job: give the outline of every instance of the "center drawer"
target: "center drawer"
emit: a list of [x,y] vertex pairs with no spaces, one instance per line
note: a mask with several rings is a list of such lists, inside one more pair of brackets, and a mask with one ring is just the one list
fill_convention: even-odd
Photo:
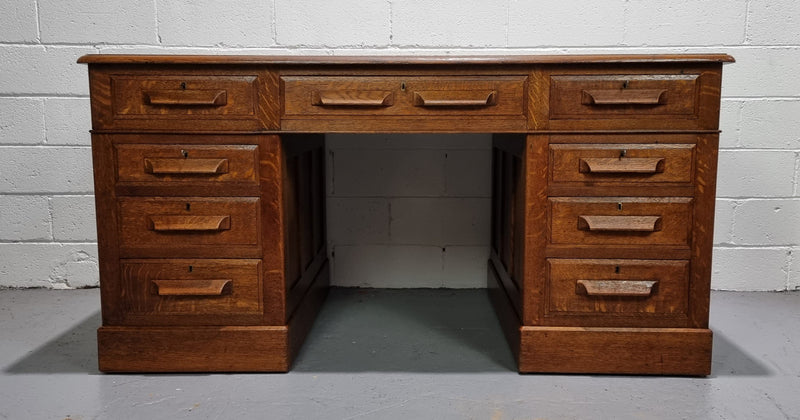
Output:
[[461,116],[467,115],[524,116],[525,83],[528,76],[472,76],[450,77],[356,76],[283,76],[281,80],[284,96],[284,117],[344,115],[406,116],[420,115]]
[[[120,243],[123,253],[133,256],[158,256],[166,253],[188,255],[208,254],[210,256],[258,256],[260,222],[259,199],[254,197],[201,198],[197,197],[173,198],[151,197],[120,197],[119,202],[120,224]],[[237,255],[243,250],[251,250],[245,255]]]
[[549,199],[551,221],[550,226],[551,243],[556,244],[583,245],[659,245],[688,246],[690,242],[691,216],[692,199],[687,197],[648,198],[622,197],[598,198],[594,197],[566,197]]

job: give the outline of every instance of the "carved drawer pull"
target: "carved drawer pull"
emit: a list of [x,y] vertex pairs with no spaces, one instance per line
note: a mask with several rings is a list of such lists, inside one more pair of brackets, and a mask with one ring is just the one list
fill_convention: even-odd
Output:
[[578,230],[605,232],[653,232],[661,230],[661,216],[586,216],[582,215],[578,217]]
[[196,280],[151,280],[156,287],[156,293],[160,296],[219,296],[231,294],[232,290],[232,280],[228,279],[200,279]]
[[598,89],[596,90],[582,90],[582,96],[581,103],[585,105],[658,105],[666,103],[666,89]]
[[187,175],[215,175],[228,173],[228,159],[187,159],[165,158],[161,159],[151,158],[144,158],[145,172],[157,175],[186,174]]
[[207,231],[220,231],[229,230],[231,226],[230,220],[230,216],[199,216],[191,215],[187,216],[179,215],[155,215],[150,216],[151,230],[162,232],[184,232]]
[[470,90],[464,91],[454,91],[444,90],[442,91],[420,91],[414,92],[413,105],[420,107],[482,107],[495,105],[497,101],[497,91],[474,91]]
[[662,173],[664,170],[664,158],[581,158],[579,162],[579,173],[609,174],[614,174],[619,173],[626,174],[649,174]]
[[179,90],[162,90],[145,92],[145,103],[150,105],[159,106],[202,106],[219,107],[227,104],[227,92],[224,90]]
[[590,296],[623,297],[648,297],[653,293],[654,287],[659,282],[652,280],[578,280],[576,286],[576,294]]
[[363,107],[387,107],[392,106],[394,97],[392,92],[388,91],[384,91],[342,90],[344,91],[337,90],[333,91],[315,91],[312,96],[312,105],[317,106]]

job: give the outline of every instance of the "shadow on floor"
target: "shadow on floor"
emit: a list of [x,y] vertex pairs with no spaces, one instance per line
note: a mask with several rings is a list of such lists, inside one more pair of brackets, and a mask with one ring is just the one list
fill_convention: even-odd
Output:
[[7,367],[4,372],[10,374],[28,374],[77,373],[100,374],[97,367],[97,347],[96,332],[101,323],[101,316],[99,311],[78,324],[41,346]]
[[454,290],[450,289],[365,289],[333,288],[292,369],[301,372],[327,371],[332,372],[396,371],[405,372],[482,372],[516,371],[515,362],[490,303],[485,289]]
[[714,331],[712,358],[712,373],[711,377],[726,376],[771,376],[772,372],[768,367],[755,358],[748,354],[718,331]]

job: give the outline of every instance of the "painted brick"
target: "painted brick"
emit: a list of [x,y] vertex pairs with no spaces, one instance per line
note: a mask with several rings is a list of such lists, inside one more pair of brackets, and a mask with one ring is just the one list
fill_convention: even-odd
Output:
[[743,102],[739,101],[724,100],[721,102],[720,117],[720,131],[721,129],[719,148],[734,148],[740,146],[742,112]]
[[733,240],[733,228],[735,209],[739,203],[738,201],[723,199],[718,199],[715,204],[714,244],[730,244]]
[[445,163],[445,170],[446,196],[469,197],[491,197],[491,161],[492,153],[490,149],[484,150],[472,151],[448,151],[446,155]]
[[364,47],[389,45],[391,32],[388,2],[381,0],[368,0],[356,2],[333,2],[325,0],[275,0],[276,41],[278,45],[299,46],[357,46]]
[[491,149],[492,141],[490,134],[475,133],[465,134],[422,133],[424,134],[332,134],[326,135],[326,142],[329,149],[372,149],[397,150],[420,149],[454,150]]
[[386,199],[376,198],[342,198],[330,197],[327,202],[327,212],[328,242],[334,245],[344,245],[389,243],[389,204]]
[[792,256],[790,266],[787,287],[787,289],[792,290],[800,290],[800,247],[792,247],[791,252]]
[[93,191],[92,163],[91,150],[85,147],[0,147],[0,189],[0,193],[67,193],[71,192],[80,193]]
[[774,0],[770,1],[750,1],[748,10],[747,41],[752,44],[761,45],[776,45],[783,44],[796,45],[800,44],[800,3],[795,0]]
[[454,46],[485,47],[506,45],[507,7],[504,2],[472,0],[440,0],[434,3],[423,0],[391,0],[392,22],[392,44],[402,46]]
[[688,0],[658,1],[631,0],[627,2],[627,10],[624,28],[623,44],[648,46],[661,45],[736,45],[743,43],[747,4],[747,0],[714,0],[699,2]]
[[795,158],[795,153],[790,151],[720,151],[719,158],[717,197],[790,197],[793,193],[792,180],[794,176]]
[[800,113],[800,100],[765,100],[761,101],[747,101],[743,103],[741,123],[741,146],[749,148],[765,148],[800,149],[800,122],[797,117]]
[[32,240],[49,241],[53,239],[51,231],[51,219],[49,205],[47,198],[42,196],[16,196],[0,195],[0,241],[9,241]]
[[334,196],[360,196],[365,197],[388,196],[439,196],[443,194],[445,187],[443,166],[444,152],[432,150],[335,150],[334,155],[333,172]]
[[448,246],[444,253],[444,278],[443,283],[445,288],[485,288],[487,285],[487,264],[489,253],[489,247],[485,246],[476,246],[472,247],[460,246]]
[[800,198],[796,199],[764,200],[746,200],[736,210],[733,226],[733,240],[735,244],[746,245],[800,245]]
[[91,128],[91,119],[90,102],[88,98],[48,98],[45,103],[46,143],[54,145],[91,145],[91,138],[89,131]]
[[97,248],[95,244],[71,244],[67,245],[54,243],[40,244],[0,243],[0,285],[7,287],[41,287],[62,289],[84,287],[93,287],[99,285],[99,278],[97,268]]
[[512,47],[526,47],[531,45],[548,46],[601,46],[618,45],[622,43],[624,31],[619,29],[624,27],[625,7],[626,2],[622,0],[613,0],[601,2],[588,2],[576,0],[569,0],[557,2],[549,2],[545,7],[539,2],[520,0],[511,0],[509,7],[508,45]]
[[391,216],[391,243],[396,244],[419,245],[433,245],[444,247],[454,245],[483,245],[489,243],[490,227],[490,199],[486,198],[398,198],[390,200]]
[[75,62],[82,55],[95,52],[93,48],[88,47],[16,46],[0,45],[0,78],[0,94],[24,94],[71,95],[88,96],[88,79],[86,66]]
[[134,0],[111,2],[100,2],[88,0],[38,0],[42,42],[48,43],[106,43],[123,44],[152,43],[156,41],[155,20],[155,6],[153,0]]
[[754,48],[738,48],[732,52],[737,61],[734,65],[725,66],[723,73],[722,90],[723,96],[734,97],[763,97],[776,96],[781,97],[800,96],[800,78],[796,77],[797,71],[797,64],[800,60],[800,48],[795,47],[777,48]]
[[95,207],[94,196],[54,196],[51,200],[53,224],[53,233],[55,241],[96,241],[97,239],[95,216]]
[[238,46],[266,46],[274,44],[272,33],[273,11],[272,2],[257,0],[245,0],[233,2],[221,2],[213,0],[157,0],[159,42],[169,45],[211,46],[215,45]]
[[36,5],[34,1],[11,1],[4,2],[2,15],[0,13],[0,39],[4,42],[33,42],[38,40],[36,9]]
[[364,246],[336,246],[335,251],[332,285],[347,287],[365,287],[398,288],[409,287],[436,288],[443,287],[443,264],[441,248],[429,246],[400,246],[366,245]]
[[0,144],[39,144],[43,142],[45,137],[44,108],[42,100],[38,99],[22,98],[0,98],[0,133]]
[[789,248],[718,248],[714,249],[713,259],[712,288],[718,290],[740,290],[763,291],[785,290],[787,283],[787,275],[789,256]]

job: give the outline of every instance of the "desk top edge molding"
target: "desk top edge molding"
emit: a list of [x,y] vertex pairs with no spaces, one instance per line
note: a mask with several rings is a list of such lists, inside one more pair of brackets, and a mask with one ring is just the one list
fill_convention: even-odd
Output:
[[402,55],[392,56],[337,56],[315,55],[296,56],[274,55],[165,55],[111,54],[88,54],[79,58],[77,63],[94,64],[196,64],[289,65],[426,65],[444,64],[459,65],[472,64],[505,65],[562,64],[607,64],[612,63],[633,64],[637,63],[706,62],[732,63],[736,60],[728,54],[627,54],[605,55],[493,55],[447,56]]

